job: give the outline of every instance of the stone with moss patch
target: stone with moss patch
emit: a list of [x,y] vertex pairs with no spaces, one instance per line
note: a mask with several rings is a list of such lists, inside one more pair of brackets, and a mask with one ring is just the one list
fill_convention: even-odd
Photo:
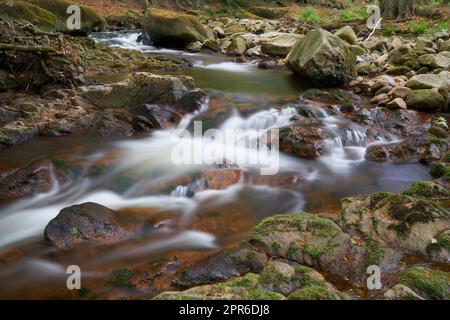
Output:
[[189,44],[196,41],[203,42],[209,38],[208,33],[197,17],[191,15],[155,8],[150,8],[145,14],[143,26],[144,31],[143,36],[144,43],[183,48]]

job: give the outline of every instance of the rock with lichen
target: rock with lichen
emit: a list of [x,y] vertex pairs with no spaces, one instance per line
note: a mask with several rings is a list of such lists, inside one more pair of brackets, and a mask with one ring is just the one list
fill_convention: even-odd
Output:
[[374,239],[386,246],[407,252],[445,261],[450,256],[448,252],[437,256],[430,253],[429,247],[435,243],[436,239],[443,233],[450,229],[450,214],[449,210],[441,206],[438,201],[433,201],[433,198],[437,200],[449,199],[450,192],[434,182],[417,182],[400,194],[386,193],[377,193],[347,198],[342,201],[342,212],[339,224],[346,230],[361,233]]

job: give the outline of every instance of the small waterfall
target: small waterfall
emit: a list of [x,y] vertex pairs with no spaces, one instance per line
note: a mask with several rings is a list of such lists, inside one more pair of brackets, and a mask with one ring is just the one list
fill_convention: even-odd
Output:
[[174,197],[188,197],[193,194],[191,191],[189,186],[185,186],[179,185],[181,186],[178,186],[171,192],[171,196]]

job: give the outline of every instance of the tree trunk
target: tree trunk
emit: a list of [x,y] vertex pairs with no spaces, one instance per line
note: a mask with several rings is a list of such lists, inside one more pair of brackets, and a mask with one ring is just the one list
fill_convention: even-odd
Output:
[[413,17],[414,15],[415,4],[415,0],[380,0],[380,6],[382,15],[384,19],[408,19]]

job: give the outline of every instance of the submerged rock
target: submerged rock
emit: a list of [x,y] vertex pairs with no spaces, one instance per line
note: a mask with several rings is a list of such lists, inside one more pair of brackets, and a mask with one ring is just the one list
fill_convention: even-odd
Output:
[[327,153],[328,151],[326,140],[329,136],[328,132],[324,128],[317,126],[298,126],[295,125],[280,129],[280,151],[306,158],[316,158]]
[[116,242],[124,240],[128,237],[128,233],[115,221],[114,216],[115,212],[98,204],[92,203],[87,203],[62,209],[58,216],[49,222],[44,231],[45,239],[54,245],[62,249],[68,249],[83,244],[91,245],[94,244],[102,244]]
[[147,44],[152,44],[173,47],[185,48],[189,44],[196,41],[203,42],[209,38],[206,29],[196,17],[191,15],[155,8],[151,8],[147,10],[144,18],[143,27],[143,42]]
[[355,57],[349,45],[337,36],[321,29],[316,29],[306,34],[304,38],[299,40],[287,58],[287,63],[289,68],[303,77],[308,78],[314,82],[317,86],[337,86],[345,84],[351,80],[355,73]]

